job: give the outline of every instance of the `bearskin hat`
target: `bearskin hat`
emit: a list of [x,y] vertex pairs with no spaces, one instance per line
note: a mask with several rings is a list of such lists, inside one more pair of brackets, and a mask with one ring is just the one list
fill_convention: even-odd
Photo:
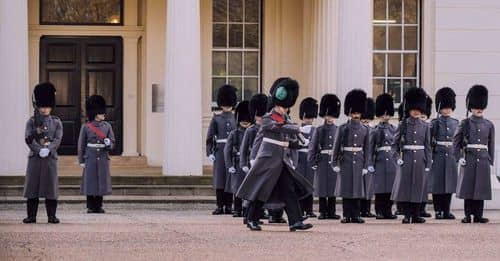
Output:
[[481,85],[473,85],[469,90],[466,97],[467,108],[468,110],[475,109],[484,109],[487,107],[488,101],[488,90],[485,86]]
[[367,97],[366,92],[360,89],[355,89],[348,92],[345,98],[344,107],[344,113],[347,117],[348,116],[352,113],[364,113],[364,112],[366,108],[366,101]]
[[105,114],[106,110],[106,104],[105,100],[102,96],[98,95],[92,95],[87,99],[86,104],[86,110],[88,118],[90,121],[94,120],[95,116],[98,114]]
[[436,112],[440,113],[439,112],[439,110],[446,108],[450,108],[455,111],[456,105],[456,95],[452,88],[446,87],[444,87],[440,89],[436,92],[435,99],[436,105],[435,103]]
[[361,118],[362,119],[364,119],[373,120],[375,115],[375,104],[373,98],[367,98],[366,103],[366,107],[364,113],[362,113]]
[[218,89],[217,96],[217,105],[220,107],[233,107],[236,105],[237,101],[237,96],[236,92],[237,90],[234,86],[230,85],[223,85]]
[[320,105],[320,110],[319,115],[320,117],[331,116],[335,118],[338,118],[340,114],[341,104],[340,100],[336,95],[332,94],[326,94],[321,98]]
[[299,93],[299,86],[298,82],[292,79],[287,79],[282,81],[272,90],[271,94],[273,99],[273,103],[278,106],[286,108],[292,108],[295,103],[298,97]]
[[253,118],[249,110],[249,101],[242,101],[238,103],[235,109],[235,118],[238,123],[241,122],[245,121],[246,122],[253,122]]
[[301,120],[305,118],[317,118],[318,114],[318,110],[319,108],[317,100],[311,97],[306,97],[308,98],[303,99],[301,103],[300,104],[299,116]]
[[380,95],[376,98],[376,117],[380,117],[384,115],[394,116],[395,111],[394,108],[394,104],[393,97],[389,94],[385,93]]
[[422,113],[426,113],[427,111],[427,96],[428,96],[422,88],[414,87],[410,87],[406,93],[405,92],[404,99],[405,113],[407,113],[412,110],[418,110]]
[[52,84],[48,82],[44,82],[39,84],[35,86],[33,94],[34,101],[35,105],[39,108],[44,107],[55,107],[56,97],[55,99],[56,90],[53,84]]
[[251,116],[252,119],[256,117],[261,117],[267,112],[267,108],[268,98],[265,94],[256,94],[250,99],[249,106],[249,111],[252,117]]

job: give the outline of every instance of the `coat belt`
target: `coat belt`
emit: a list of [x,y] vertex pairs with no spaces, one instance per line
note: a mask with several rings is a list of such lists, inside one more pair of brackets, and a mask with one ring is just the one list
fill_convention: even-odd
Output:
[[309,151],[309,149],[305,148],[301,148],[303,149],[298,149],[298,152],[308,153]]
[[404,145],[403,148],[405,150],[424,150],[425,148],[425,146],[421,145]]
[[392,150],[392,147],[390,146],[382,146],[380,147],[379,147],[375,150],[380,151],[387,151],[385,152],[390,151]]
[[289,146],[289,142],[285,141],[281,141],[269,138],[264,137],[263,140],[263,142],[269,143],[277,145],[284,147],[288,147]]
[[437,146],[438,145],[445,146],[452,146],[453,144],[453,142],[449,141],[436,141]]
[[320,153],[323,154],[332,155],[333,154],[333,150],[331,149],[324,149],[326,150],[321,150]]
[[94,148],[104,148],[107,146],[104,144],[97,144],[93,143],[89,143],[88,142],[87,147]]
[[467,146],[465,147],[472,149],[483,149],[488,150],[488,146],[483,144],[467,144]]
[[217,138],[216,143],[227,143],[227,139],[218,139]]
[[343,151],[354,152],[359,152],[363,150],[363,148],[361,147],[343,147],[342,149]]

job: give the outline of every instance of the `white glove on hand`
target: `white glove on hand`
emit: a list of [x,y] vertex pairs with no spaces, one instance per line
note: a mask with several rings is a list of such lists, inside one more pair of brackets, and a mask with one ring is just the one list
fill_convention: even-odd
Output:
[[465,166],[466,164],[466,160],[463,158],[461,158],[459,159],[459,163],[461,166]]
[[104,143],[106,146],[110,146],[111,144],[111,140],[108,138],[106,138],[104,139]]
[[376,171],[375,170],[373,166],[368,166],[367,170],[372,173]]
[[403,166],[404,162],[402,159],[398,159],[397,162],[397,164],[401,166],[402,164]]
[[234,167],[230,167],[228,170],[228,172],[232,174],[236,173],[236,169]]
[[313,125],[304,125],[306,126],[302,126],[300,127],[300,131],[303,133],[309,134],[311,132],[312,126]]
[[243,166],[245,167],[242,167],[242,171],[246,173],[250,172],[249,171],[249,168],[247,166]]
[[80,165],[79,163],[80,167],[85,168],[85,163],[80,163]]
[[333,169],[334,172],[339,173],[341,169],[339,168],[341,167],[335,166]]
[[250,166],[253,166],[255,162],[255,160],[250,160]]
[[305,140],[304,138],[304,144],[303,142],[302,146],[308,146],[310,142],[310,140],[306,138]]
[[318,166],[316,165],[315,165],[311,167],[312,169],[313,170],[317,170]]
[[208,158],[211,162],[215,162],[215,156],[212,154],[211,153],[208,157]]
[[39,155],[41,158],[45,158],[49,155],[50,151],[48,148],[42,148],[41,150],[40,148]]
[[363,176],[367,174],[368,172],[368,170],[366,169],[362,169],[362,174]]
[[425,168],[424,170],[425,172],[429,172],[431,170],[429,168]]

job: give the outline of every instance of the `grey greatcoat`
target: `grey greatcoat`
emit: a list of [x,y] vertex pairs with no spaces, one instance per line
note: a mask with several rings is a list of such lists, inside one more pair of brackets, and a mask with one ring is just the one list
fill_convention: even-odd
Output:
[[[462,121],[455,134],[454,139],[454,147],[456,158],[465,158],[466,162],[466,166],[460,166],[457,189],[457,197],[462,199],[485,200],[492,200],[492,193],[490,176],[491,172],[490,167],[494,163],[495,133],[494,126],[492,122],[481,117],[472,116]],[[471,148],[465,148],[469,145],[480,144],[487,147],[487,149]]]
[[249,163],[255,159],[255,157],[251,157],[251,153],[253,148],[253,144],[257,133],[260,127],[260,125],[254,124],[246,129],[243,136],[240,148],[240,166],[241,168],[246,167],[250,168],[251,164]]
[[[374,196],[374,173],[368,172],[367,174],[363,176],[364,181],[365,197],[364,199],[369,200]],[[374,130],[374,128],[370,126],[366,125],[364,125],[368,128],[369,132],[369,144],[370,152],[373,153],[372,148],[370,145],[371,143],[370,139],[372,138],[371,134]],[[369,157],[369,162],[373,162],[373,155],[369,154],[368,159]],[[369,163],[369,165],[371,164],[373,163]]]
[[[274,201],[276,183],[281,175],[290,175],[295,185],[295,190],[299,199],[306,197],[311,194],[313,189],[311,184],[301,175],[296,172],[293,166],[291,154],[290,152],[291,148],[276,144],[271,142],[289,142],[293,137],[299,133],[299,126],[293,124],[287,121],[280,123],[276,118],[288,117],[282,116],[275,112],[265,114],[262,119],[262,124],[254,143],[261,142],[259,148],[256,159],[249,172],[243,181],[237,193],[237,197],[251,201],[259,200],[265,202]],[[290,146],[298,147],[298,144],[294,144],[290,143]],[[276,202],[279,202],[279,197]]]
[[441,116],[431,121],[431,138],[433,149],[433,160],[431,172],[431,175],[428,181],[429,187],[429,192],[436,194],[456,193],[458,171],[457,160],[455,156],[452,143],[454,134],[458,126],[459,122],[455,119],[448,116]]
[[[398,202],[406,202],[419,203],[424,202],[427,198],[427,191],[426,182],[431,169],[432,159],[430,125],[419,118],[408,117],[402,121],[398,129],[395,139],[395,145],[397,153],[402,153],[402,159],[405,163],[398,168],[391,197],[391,200]],[[424,149],[405,149],[404,146],[423,146]],[[426,167],[429,171],[425,171]]]
[[236,128],[235,118],[233,112],[223,112],[219,114],[215,114],[210,123],[207,134],[206,141],[206,153],[208,157],[212,153],[215,157],[215,161],[213,167],[213,189],[224,189],[224,191],[229,193],[231,190],[231,177],[226,168],[224,160],[224,147],[230,132]]
[[314,173],[314,195],[318,197],[335,197],[335,190],[337,179],[337,173],[334,172],[331,166],[331,155],[333,151],[334,141],[337,130],[337,126],[334,124],[325,124],[317,127],[312,136],[309,146],[308,160],[312,163],[310,164],[317,166],[316,170]]
[[[57,166],[57,161],[58,157],[57,150],[61,142],[63,134],[63,129],[61,121],[57,116],[41,116],[41,128],[43,135],[43,141],[34,139],[28,146],[30,150],[29,152],[24,191],[24,197],[29,199],[32,198],[36,198],[57,199],[59,191],[58,185]],[[26,122],[25,135],[25,139],[31,136],[36,128],[34,117],[32,117]],[[42,148],[48,148],[50,152],[49,156],[45,158],[40,158],[39,153]]]
[[390,193],[392,192],[393,185],[398,167],[397,163],[398,155],[395,150],[394,143],[394,138],[396,134],[397,128],[393,125],[387,122],[380,122],[371,133],[370,146],[372,153],[372,161],[374,164],[375,171],[373,174],[373,189],[375,194]]
[[[367,169],[370,164],[370,158],[369,137],[370,131],[368,127],[363,125],[360,121],[349,120],[348,122],[340,126],[337,132],[334,144],[334,148],[332,156],[332,167],[338,166],[340,168],[340,172],[337,176],[337,181],[335,191],[335,195],[343,198],[364,199],[365,197],[365,187],[363,175],[363,169]],[[347,151],[346,147],[362,148],[362,150],[357,152]]]
[[[104,139],[99,138],[96,133],[89,128],[86,124],[83,124],[80,130],[78,145],[78,159],[80,164],[85,164],[83,171],[80,193],[83,195],[96,196],[110,195],[112,192],[112,185],[110,172],[109,153],[115,146],[115,137],[110,123],[103,121],[92,121],[91,124],[101,130],[112,143],[108,146],[104,145]],[[87,145],[98,144],[104,148],[94,148]]]
[[[297,172],[302,175],[312,184],[313,184],[314,180],[314,171],[312,168],[313,162],[308,160],[308,150],[309,152],[308,146],[303,146],[301,145],[298,150],[297,161]],[[310,133],[306,133],[302,132],[302,134],[305,138],[310,140],[315,130],[315,127],[311,127]]]
[[234,167],[236,170],[236,172],[232,174],[228,172],[231,177],[231,193],[236,193],[244,178],[246,174],[240,167],[240,146],[242,142],[245,131],[245,128],[240,127],[230,132],[227,142],[224,149],[224,153],[226,168]]

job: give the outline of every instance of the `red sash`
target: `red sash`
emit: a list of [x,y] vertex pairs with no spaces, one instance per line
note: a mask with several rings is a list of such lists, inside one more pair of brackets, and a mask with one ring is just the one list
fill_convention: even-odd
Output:
[[284,124],[285,122],[284,118],[280,115],[276,113],[272,113],[271,116],[272,119],[276,121],[280,124]]
[[86,124],[86,125],[90,130],[96,134],[99,139],[104,140],[107,136],[107,135],[94,125],[93,124],[89,122],[89,123]]

